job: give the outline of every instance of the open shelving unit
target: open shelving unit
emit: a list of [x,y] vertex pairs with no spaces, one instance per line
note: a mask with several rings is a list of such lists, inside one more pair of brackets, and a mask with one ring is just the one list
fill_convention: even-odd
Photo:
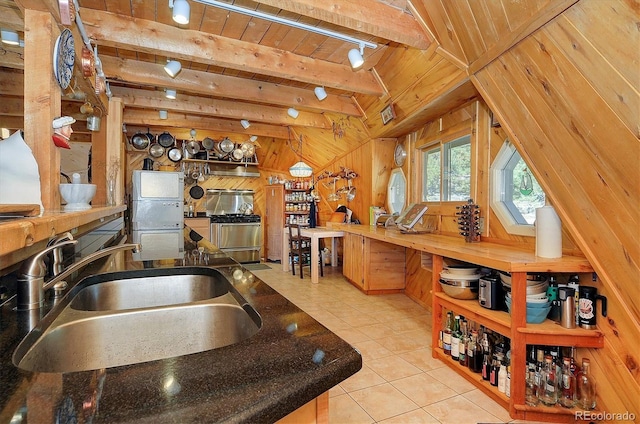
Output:
[[[551,320],[547,320],[540,324],[527,324],[526,319],[526,289],[527,267],[521,263],[513,264],[491,261],[494,268],[511,273],[512,281],[512,313],[487,309],[479,305],[478,300],[461,300],[452,298],[443,292],[439,282],[439,277],[444,265],[445,256],[433,254],[433,329],[442,328],[442,310],[451,310],[511,339],[511,393],[509,398],[486,381],[478,374],[459,364],[443,352],[438,346],[438,331],[432,331],[432,356],[438,358],[509,411],[512,418],[525,420],[563,422],[575,422],[575,413],[577,409],[568,409],[561,407],[529,406],[525,404],[525,392],[526,344],[569,346],[588,348],[602,348],[604,344],[604,335],[600,330],[566,329]],[[579,273],[590,272],[588,264],[569,256],[566,261],[556,260],[557,268],[549,267],[545,272],[572,272]],[[478,249],[477,263],[467,252],[457,258],[454,251],[445,257],[482,265],[487,263],[487,257],[492,253],[480,254],[482,250]],[[532,264],[530,272],[539,272],[536,266]]]

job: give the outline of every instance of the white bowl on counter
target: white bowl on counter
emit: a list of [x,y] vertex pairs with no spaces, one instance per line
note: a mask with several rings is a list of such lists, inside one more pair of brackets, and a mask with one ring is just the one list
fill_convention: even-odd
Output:
[[78,211],[91,209],[91,205],[89,204],[95,195],[98,187],[94,184],[60,184],[59,187],[60,193],[63,199],[67,203],[63,206],[65,211]]

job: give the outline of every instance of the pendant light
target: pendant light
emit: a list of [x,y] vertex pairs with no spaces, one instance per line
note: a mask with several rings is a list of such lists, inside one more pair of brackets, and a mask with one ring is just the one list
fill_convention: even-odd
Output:
[[301,135],[298,144],[298,148],[296,149],[293,148],[291,140],[291,130],[288,126],[288,143],[291,149],[296,153],[297,153],[300,160],[289,168],[290,175],[297,178],[304,178],[309,177],[313,174],[313,169],[307,164],[302,160],[302,147],[303,141]]

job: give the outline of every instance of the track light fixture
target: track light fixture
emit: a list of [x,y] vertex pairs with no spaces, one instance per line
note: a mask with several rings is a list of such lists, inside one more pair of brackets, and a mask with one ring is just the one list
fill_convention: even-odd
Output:
[[168,117],[168,111],[166,110],[159,110],[159,118],[163,120],[166,120]]
[[295,119],[298,117],[299,113],[300,112],[295,109],[296,108],[290,107],[287,112],[287,113],[291,118]]
[[320,101],[324,100],[327,96],[327,94],[324,88],[325,87],[317,86],[319,87],[315,87],[314,92],[318,100]]
[[164,67],[165,72],[172,78],[174,78],[178,75],[181,70],[181,64],[179,61],[173,60],[167,60],[167,64]]
[[364,45],[360,43],[359,49],[353,48],[355,49],[351,49],[348,53],[348,58],[352,68],[356,69],[360,67],[364,64],[364,60],[363,56],[364,52]]
[[259,138],[255,135],[252,135],[249,140],[252,142],[254,142]]
[[173,11],[172,17],[175,22],[179,24],[185,25],[189,23],[190,15],[190,6],[187,0],[169,0],[169,6]]
[[16,46],[20,45],[19,34],[15,31],[7,29],[1,29],[0,31],[2,44],[3,43],[9,45]]
[[241,124],[244,129],[248,129],[250,126],[250,122],[248,120],[244,119],[240,121]]
[[177,95],[177,94],[176,90],[172,89],[166,89],[165,92],[165,97],[168,99],[176,99]]

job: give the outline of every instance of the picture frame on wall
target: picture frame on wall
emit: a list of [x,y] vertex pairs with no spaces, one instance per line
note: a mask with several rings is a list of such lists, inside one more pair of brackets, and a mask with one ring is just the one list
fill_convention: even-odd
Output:
[[381,112],[381,116],[383,124],[385,125],[387,124],[396,117],[395,112],[393,106],[393,104],[388,104]]

